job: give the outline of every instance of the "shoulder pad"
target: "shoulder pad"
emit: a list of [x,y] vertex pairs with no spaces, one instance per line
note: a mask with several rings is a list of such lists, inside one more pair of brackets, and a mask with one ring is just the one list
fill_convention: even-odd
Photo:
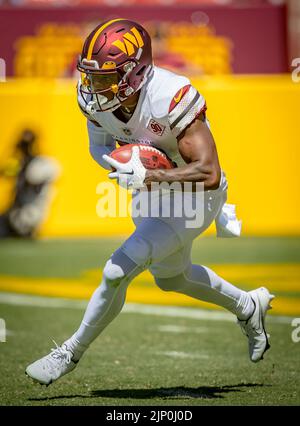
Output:
[[206,105],[204,97],[196,90],[196,88],[189,84],[190,85],[183,86],[175,95],[172,99],[169,108],[169,116],[168,116],[170,128],[172,132],[176,137],[203,112],[207,111],[206,110]]
[[175,93],[181,88],[189,83],[189,79],[187,77],[179,75],[167,70],[158,67],[154,67],[154,75],[147,90],[147,95],[150,101],[151,110],[157,118],[162,117],[167,117],[170,103]]

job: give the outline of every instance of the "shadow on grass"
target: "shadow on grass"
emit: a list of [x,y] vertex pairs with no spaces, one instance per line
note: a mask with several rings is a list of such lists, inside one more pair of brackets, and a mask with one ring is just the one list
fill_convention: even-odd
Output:
[[190,387],[174,387],[164,388],[142,389],[126,389],[94,390],[89,393],[80,395],[62,395],[39,398],[28,398],[29,401],[46,401],[64,399],[87,398],[85,399],[96,398],[133,399],[155,399],[159,398],[167,400],[174,399],[178,400],[183,399],[217,399],[224,398],[223,394],[235,392],[244,392],[243,388],[250,388],[272,386],[268,385],[253,383],[241,383],[236,385],[214,386],[204,386],[192,388]]

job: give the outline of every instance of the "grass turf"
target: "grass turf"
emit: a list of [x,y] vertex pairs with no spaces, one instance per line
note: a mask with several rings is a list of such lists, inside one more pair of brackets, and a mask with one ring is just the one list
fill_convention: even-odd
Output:
[[[125,240],[116,238],[104,239],[56,239],[32,241],[10,240],[0,242],[0,275],[15,275],[35,277],[79,277],[82,271],[99,267],[103,268],[106,261],[114,250]],[[300,237],[279,237],[262,238],[244,237],[236,239],[217,239],[213,237],[200,237],[193,244],[192,260],[196,263],[204,264],[217,263],[267,263],[288,262],[293,263],[300,262]]]
[[[199,320],[184,318],[179,319],[129,313],[122,313],[93,344],[74,372],[46,388],[34,383],[24,375],[25,366],[42,355],[48,353],[51,336],[59,343],[69,336],[80,321],[83,311],[72,309],[28,307],[0,305],[1,314],[10,330],[6,343],[2,343],[0,349],[1,382],[0,399],[2,405],[216,405],[296,405],[300,404],[299,391],[299,380],[300,374],[299,355],[300,345],[292,342],[290,324],[269,324],[272,348],[259,364],[252,364],[248,359],[246,338],[242,334],[236,324],[230,322]],[[185,331],[181,333],[166,332],[160,327],[168,325],[183,326]],[[169,356],[173,353],[185,353],[186,358]]]

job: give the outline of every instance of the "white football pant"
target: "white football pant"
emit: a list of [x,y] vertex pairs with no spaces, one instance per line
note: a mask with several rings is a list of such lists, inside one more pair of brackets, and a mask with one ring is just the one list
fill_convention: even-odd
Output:
[[127,287],[133,279],[146,269],[150,270],[154,277],[156,283],[162,290],[179,292],[194,298],[221,306],[234,314],[241,320],[246,319],[250,316],[253,310],[253,303],[248,293],[239,289],[220,277],[209,268],[199,265],[191,265],[191,250],[193,240],[209,227],[227,199],[227,183],[226,178],[223,174],[220,186],[217,190],[205,192],[203,205],[204,209],[204,220],[202,226],[195,228],[186,228],[186,217],[133,218],[137,229],[112,256],[105,265],[101,284],[94,292],[87,307],[82,323],[74,335],[65,343],[71,347],[75,355],[74,359],[79,359],[83,353],[93,341],[104,329],[121,311],[125,301]]

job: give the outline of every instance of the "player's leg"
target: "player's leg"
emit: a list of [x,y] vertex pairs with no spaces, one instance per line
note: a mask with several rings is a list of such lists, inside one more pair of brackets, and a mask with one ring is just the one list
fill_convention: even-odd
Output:
[[112,256],[106,264],[104,269],[102,282],[100,286],[94,293],[88,305],[82,322],[79,328],[73,336],[66,342],[75,355],[75,359],[79,359],[83,352],[91,343],[103,330],[120,312],[124,304],[128,285],[137,275],[149,267],[152,262],[159,260],[175,251],[179,244],[179,240],[170,227],[156,219],[145,219],[138,226],[136,230]]
[[[127,288],[130,283],[138,274],[144,270],[143,264],[139,265],[133,261],[123,252],[121,246],[111,257],[107,262],[103,271],[102,281],[100,285],[94,292],[88,304],[82,321],[78,329],[71,338],[65,342],[74,354],[75,360],[79,360],[85,351],[89,346],[115,317],[120,313],[125,302]],[[150,250],[146,241],[142,242],[135,233],[131,238],[137,246],[140,241],[139,250],[143,252],[146,259]]]
[[190,259],[190,252],[193,239],[206,230],[213,221],[227,198],[225,181],[224,187],[205,195],[204,210],[204,220],[201,227],[193,229],[186,228],[184,218],[174,218],[166,219],[176,232],[183,243],[183,247],[160,262],[151,264],[150,269],[155,278],[156,282],[162,290],[175,291],[191,297],[221,306],[233,313],[237,316],[240,324],[249,339],[249,351],[251,360],[256,362],[262,358],[264,352],[268,349],[269,345],[264,325],[264,320],[270,301],[273,297],[266,289],[262,288],[248,293],[238,288],[222,278],[209,268],[202,265],[192,265]]
[[267,311],[270,307],[270,303],[274,296],[269,293],[264,287],[248,292],[243,291],[225,280],[219,276],[208,267],[200,265],[194,265],[190,264],[182,273],[172,277],[155,277],[156,284],[163,290],[178,292],[196,299],[215,304],[224,308],[235,314],[242,329],[248,338],[249,348],[249,354],[251,361],[256,362],[262,359],[265,352],[270,347],[264,321]]
[[196,299],[220,306],[235,314],[240,319],[246,320],[253,313],[254,307],[253,301],[248,293],[238,288],[222,278],[209,268],[205,266],[189,264],[183,272],[171,277],[161,277],[155,276],[155,282],[162,290],[178,292]]
[[[195,238],[206,230],[214,220],[225,202],[227,197],[227,185],[226,180],[223,176],[220,187],[218,190],[208,192],[204,194],[202,206],[203,210],[202,225],[192,228],[186,226],[187,220],[187,216],[160,218],[172,228],[180,240],[181,244],[178,249],[169,256],[165,256],[161,262],[152,262],[149,269],[154,276],[158,285],[164,290],[170,290],[180,292],[194,298],[216,304],[227,309],[236,315],[241,319],[246,319],[253,311],[254,305],[248,293],[239,289],[220,277],[207,267],[199,265],[192,265],[190,260],[192,243]],[[197,193],[184,195],[184,201],[188,203],[192,203],[197,195]],[[170,200],[175,205],[175,197],[171,197]]]
[[27,367],[26,372],[30,377],[42,384],[49,384],[75,368],[76,364],[84,352],[109,323],[118,315],[124,304],[127,288],[132,279],[149,266],[153,259],[157,261],[176,250],[179,240],[171,228],[157,219],[150,219],[141,222],[129,239],[113,254],[104,267],[102,282],[100,286],[94,293],[88,305],[82,322],[79,328],[71,338],[66,341],[59,347],[58,346],[49,354]]
[[142,269],[130,259],[119,249],[118,249],[108,261],[104,267],[102,281],[100,285],[94,292],[88,304],[82,321],[78,330],[67,340],[60,346],[57,345],[49,354],[29,365],[26,369],[26,374],[36,381],[42,384],[48,385],[64,375],[72,371],[83,354],[89,346],[103,330],[120,312],[124,304],[127,288],[130,282]]
[[152,264],[149,269],[153,275],[156,283],[163,291],[175,291],[200,300],[220,306],[228,310],[241,319],[247,319],[253,311],[254,307],[251,298],[248,293],[238,288],[219,276],[209,268],[205,266],[191,264],[191,253],[192,241],[160,262]]

